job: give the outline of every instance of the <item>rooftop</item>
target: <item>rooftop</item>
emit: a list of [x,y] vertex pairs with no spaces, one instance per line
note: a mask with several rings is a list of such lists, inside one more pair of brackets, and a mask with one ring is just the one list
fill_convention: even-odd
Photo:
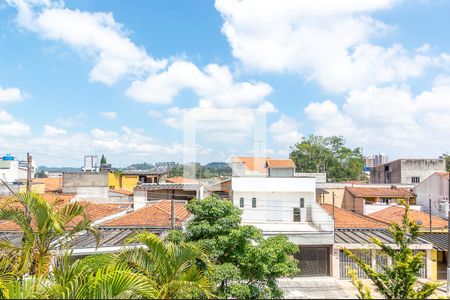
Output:
[[[393,205],[386,208],[376,212],[368,215],[370,217],[377,220],[384,222],[394,222],[401,223],[405,210],[404,206]],[[422,229],[430,227],[429,221],[430,215],[427,213],[410,209],[409,214],[409,219],[416,222],[420,225]],[[434,216],[432,216],[432,228],[447,228],[448,223],[447,220]]]
[[58,177],[60,178],[36,178],[32,179],[32,182],[35,183],[43,183],[45,186],[45,191],[49,191],[49,192],[53,191],[57,191],[62,189],[62,177]]
[[123,170],[122,169],[121,174],[126,175],[159,175],[164,174],[168,172],[168,170],[164,168],[152,168],[154,169],[140,170]]
[[[341,228],[339,229],[350,228],[367,228],[365,229],[374,228],[387,228],[389,224],[388,222],[381,221],[373,219],[369,217],[357,214],[347,210],[340,208],[336,207],[334,208],[335,214],[335,228]],[[330,216],[334,215],[333,214],[333,206],[329,204],[322,204],[321,206],[327,211]]]
[[179,176],[175,177],[171,177],[166,179],[166,182],[169,183],[195,183],[195,184],[199,183],[199,181],[195,179],[180,177],[182,176]]
[[161,190],[165,189],[172,190],[170,189],[177,190],[198,190],[201,186],[200,184],[186,183],[140,183],[136,188],[136,189],[145,190]]
[[231,163],[243,163],[245,166],[247,171],[256,172],[264,174],[267,174],[267,168],[295,168],[295,163],[290,159],[272,159],[268,157],[231,157]]
[[[126,227],[137,228],[135,227],[146,228],[160,227],[169,228],[171,225],[171,200],[160,200],[160,201],[142,208],[103,224],[102,227]],[[180,227],[182,223],[186,221],[190,215],[186,208],[185,203],[175,202],[175,226]]]
[[346,187],[346,190],[351,193],[355,197],[383,197],[404,198],[409,198],[414,196],[408,189],[393,187]]
[[[379,240],[384,244],[388,244],[393,245],[395,244],[392,234],[388,230],[380,229],[337,229],[335,232],[335,243],[342,244],[373,244],[372,238],[375,238]],[[425,245],[424,246],[430,245],[431,246],[429,242],[422,238],[418,238],[413,244]]]

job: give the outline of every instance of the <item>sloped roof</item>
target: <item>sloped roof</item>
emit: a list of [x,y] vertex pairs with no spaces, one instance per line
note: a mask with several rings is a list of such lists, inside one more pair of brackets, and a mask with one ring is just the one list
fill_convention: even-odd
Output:
[[267,162],[267,158],[265,157],[232,157],[231,160],[232,163],[243,163],[248,171],[250,171],[262,173],[266,174],[267,172],[266,164]]
[[[171,200],[161,200],[151,205],[147,206],[125,215],[105,223],[101,227],[140,227],[144,228],[153,227],[171,227]],[[185,203],[175,202],[175,224],[177,227],[181,226],[182,222],[186,221],[190,215],[186,208]]]
[[[396,244],[392,235],[388,230],[378,229],[337,229],[335,232],[335,243],[344,244],[373,244],[372,238],[376,238],[385,244]],[[413,244],[426,245],[431,244],[426,240],[420,237]]]
[[128,196],[131,196],[135,193],[132,190],[117,188],[113,189],[110,189],[110,192],[112,192]]
[[[402,220],[402,216],[404,215],[405,209],[403,206],[393,205],[386,208],[376,212],[368,215],[370,217],[382,221],[391,223],[392,222],[396,222],[400,224]],[[429,228],[429,214],[424,212],[419,211],[410,209],[409,212],[409,219],[413,221],[418,222],[422,228]],[[434,216],[432,216],[432,228],[446,228],[448,224],[447,220]]]
[[180,177],[182,176],[179,176],[175,177],[171,177],[166,179],[166,182],[171,183],[199,183],[199,181],[195,179]]
[[187,184],[181,183],[140,183],[136,188],[136,189],[145,190],[161,190],[165,189],[170,190],[190,190],[194,191],[199,189],[201,186],[200,184],[186,183]]
[[448,233],[446,232],[435,232],[431,233],[431,235],[428,231],[427,233],[421,233],[419,234],[420,238],[421,238],[428,241],[433,244],[434,249],[438,250],[439,251],[448,251]]
[[125,170],[121,171],[121,174],[126,175],[158,175],[168,173],[168,170],[164,168],[152,168],[154,169],[140,170]]
[[450,172],[449,174],[449,172],[437,172],[433,174],[437,174],[439,176],[444,177],[448,179],[449,177]]
[[[372,219],[372,218],[357,214],[347,210],[341,208],[335,207],[335,227],[338,228],[388,228],[389,223],[377,220]],[[322,204],[321,206],[327,211],[330,216],[334,215],[333,214],[333,206],[329,204]]]
[[294,162],[290,159],[267,159],[267,164],[269,168],[295,168],[296,166]]
[[346,187],[346,190],[350,192],[353,196],[358,197],[383,197],[406,198],[413,197],[413,194],[409,190],[402,188],[377,187]]
[[62,189],[62,177],[57,177],[59,178],[36,178],[32,179],[32,182],[37,183],[43,183],[45,186],[45,191],[57,191]]

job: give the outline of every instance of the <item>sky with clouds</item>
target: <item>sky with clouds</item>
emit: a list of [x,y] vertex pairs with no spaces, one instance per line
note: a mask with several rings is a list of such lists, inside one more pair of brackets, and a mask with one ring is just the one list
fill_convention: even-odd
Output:
[[40,165],[80,166],[84,155],[89,153],[104,154],[114,166],[125,166],[133,162],[183,161],[187,137],[195,136],[193,147],[199,162],[222,161],[235,154],[251,155],[262,146],[271,157],[286,157],[291,146],[308,134],[343,135],[351,147],[362,147],[366,155],[382,152],[392,157],[436,157],[450,150],[450,3],[444,0],[340,0],[279,0],[153,1],[140,0],[130,1],[50,0],[0,0],[0,153],[13,153],[22,158],[29,150]]

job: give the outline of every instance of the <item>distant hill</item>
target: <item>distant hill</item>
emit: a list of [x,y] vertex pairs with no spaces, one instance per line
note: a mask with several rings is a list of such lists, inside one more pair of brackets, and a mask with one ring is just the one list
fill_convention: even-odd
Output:
[[69,167],[52,167],[40,166],[38,167],[37,168],[37,172],[42,172],[40,171],[49,172],[77,172],[81,171],[81,168]]
[[221,171],[230,172],[231,175],[231,169],[229,165],[227,163],[223,162],[212,162],[205,165],[204,168],[216,171]]

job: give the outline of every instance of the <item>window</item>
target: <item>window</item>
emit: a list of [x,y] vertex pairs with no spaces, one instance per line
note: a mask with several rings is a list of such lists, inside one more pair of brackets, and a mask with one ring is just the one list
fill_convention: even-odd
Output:
[[300,198],[300,208],[304,208],[305,207],[304,198]]
[[252,208],[256,208],[256,198],[252,198]]
[[420,183],[420,177],[412,177],[412,183]]
[[384,168],[385,172],[389,171],[389,165],[385,165]]
[[242,209],[244,206],[244,198],[242,197],[240,199],[240,203],[239,205]]
[[301,220],[300,208],[293,208],[293,222],[300,222]]

